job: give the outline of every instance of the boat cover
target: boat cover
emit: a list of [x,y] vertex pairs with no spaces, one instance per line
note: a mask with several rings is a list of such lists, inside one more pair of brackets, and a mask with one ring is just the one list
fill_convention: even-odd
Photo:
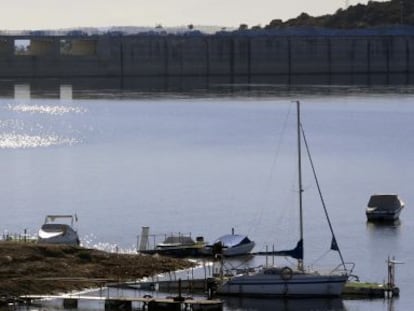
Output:
[[44,224],[39,231],[38,236],[39,234],[39,238],[44,239],[48,239],[59,236],[64,234],[66,230],[65,225],[57,224]]
[[48,239],[62,235],[63,235],[63,231],[59,232],[46,232],[42,230],[40,230],[38,234],[39,236],[39,238],[44,239]]
[[238,245],[250,243],[251,241],[248,237],[244,235],[233,234],[229,234],[218,238],[215,242],[214,244],[221,242],[223,245],[223,246],[228,248],[233,247]]
[[384,194],[382,195],[372,195],[368,203],[368,207],[375,207],[378,209],[395,209],[401,207],[401,202],[396,194]]
[[194,240],[191,237],[187,236],[168,236],[164,241],[164,242],[158,244],[157,246],[160,247],[182,245],[191,245],[195,244]]

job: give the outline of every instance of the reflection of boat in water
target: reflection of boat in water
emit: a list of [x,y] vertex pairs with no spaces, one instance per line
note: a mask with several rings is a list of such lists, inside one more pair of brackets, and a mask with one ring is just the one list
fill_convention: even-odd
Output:
[[326,311],[330,310],[341,311],[346,311],[346,309],[341,298],[328,298],[296,299],[262,299],[258,298],[234,297],[225,297],[223,300],[224,306],[231,310],[269,311],[296,311],[311,310]]
[[370,239],[370,244],[375,246],[376,245],[379,247],[385,243],[393,243],[393,238],[395,242],[398,237],[401,233],[401,221],[399,219],[392,221],[367,221],[366,226],[367,232]]
[[[248,296],[258,296],[269,297],[273,296],[294,297],[317,297],[340,296],[342,293],[344,285],[348,278],[348,273],[336,240],[328,215],[316,176],[313,164],[300,119],[300,105],[297,101],[297,135],[298,157],[298,167],[299,225],[299,241],[294,249],[274,252],[266,252],[262,255],[274,255],[289,256],[298,260],[297,268],[267,266],[237,274],[226,279],[222,275],[222,280],[217,289],[217,293],[223,295]],[[303,262],[304,256],[304,235],[303,224],[302,195],[303,191],[302,182],[301,143],[303,138],[305,145],[324,210],[331,232],[331,249],[339,253],[342,264],[328,273],[305,270]]]
[[405,205],[403,201],[395,194],[375,194],[370,197],[366,211],[367,221],[394,221],[398,219],[401,212]]
[[[38,233],[38,243],[53,244],[60,244],[73,245],[77,246],[80,244],[79,237],[76,231],[73,226],[75,221],[77,221],[77,216],[67,215],[48,215],[45,217],[45,221]],[[58,222],[55,221],[59,220],[63,220],[62,219],[70,222],[70,224]]]
[[232,230],[232,234],[223,235],[216,240],[213,245],[209,245],[202,251],[207,255],[213,255],[214,251],[214,248],[218,246],[220,249],[221,254],[228,257],[233,256],[241,256],[249,254],[255,246],[255,242],[249,239],[247,235],[234,234],[234,230]]

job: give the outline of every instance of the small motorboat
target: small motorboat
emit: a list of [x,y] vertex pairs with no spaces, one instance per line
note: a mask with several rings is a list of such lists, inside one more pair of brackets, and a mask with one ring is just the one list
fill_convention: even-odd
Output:
[[405,205],[403,201],[399,198],[397,194],[375,194],[370,197],[366,210],[367,221],[394,221],[398,219],[401,212]]
[[213,255],[218,250],[223,255],[228,257],[233,256],[241,256],[249,254],[255,246],[255,242],[249,239],[246,235],[235,234],[233,229],[231,234],[224,235],[215,240],[213,244],[206,247],[204,251],[205,255]]
[[[77,232],[74,228],[74,224],[77,220],[77,216],[67,215],[48,215],[45,217],[45,221],[38,233],[38,243],[49,244],[60,244],[78,246],[80,245],[79,237]],[[66,220],[62,222],[60,220]]]
[[183,258],[186,257],[196,257],[200,256],[200,251],[205,248],[206,244],[202,236],[196,237],[195,242],[191,235],[181,234],[173,234],[166,236],[163,242],[156,244],[155,248],[151,249],[147,249],[146,247],[140,247],[139,252],[145,254],[157,254],[167,256]]

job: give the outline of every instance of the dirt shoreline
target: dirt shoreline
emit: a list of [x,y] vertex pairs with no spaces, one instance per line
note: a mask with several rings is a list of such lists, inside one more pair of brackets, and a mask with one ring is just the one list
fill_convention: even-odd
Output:
[[109,282],[130,281],[160,273],[186,268],[193,266],[191,262],[183,260],[159,256],[151,256],[135,254],[119,254],[109,253],[93,249],[59,245],[43,245],[1,241],[0,246],[0,299],[3,300],[27,294],[54,294],[102,286]]

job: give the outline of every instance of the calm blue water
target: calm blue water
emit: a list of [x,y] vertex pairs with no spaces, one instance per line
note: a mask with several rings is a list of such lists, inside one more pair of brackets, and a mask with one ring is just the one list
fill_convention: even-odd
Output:
[[[408,310],[414,302],[412,237],[414,233],[414,217],[412,213],[414,164],[414,93],[395,88],[384,93],[315,91],[311,89],[281,95],[263,93],[260,89],[249,92],[210,96],[190,95],[148,94],[134,99],[99,96],[83,99],[64,100],[45,98],[0,98],[0,185],[2,201],[0,232],[21,233],[25,229],[35,234],[47,214],[78,214],[79,220],[77,227],[84,245],[112,249],[116,246],[125,250],[134,250],[141,226],[150,226],[152,233],[181,232],[204,236],[209,242],[234,228],[236,232],[248,234],[257,244],[256,251],[266,247],[291,248],[298,240],[296,168],[295,112],[292,100],[300,99],[302,103],[302,119],[325,198],[345,261],[356,262],[355,272],[362,280],[381,282],[386,279],[386,257],[393,256],[405,263],[397,267],[397,282],[402,295],[391,304],[383,300],[361,301],[342,301],[284,302],[268,300],[228,299],[226,303],[226,310]],[[306,265],[317,267],[331,266],[338,263],[336,254],[329,252],[330,237],[308,166],[304,164],[305,254]],[[366,223],[364,209],[371,193],[399,193],[407,205],[401,216],[401,223],[394,226],[377,226]]]

